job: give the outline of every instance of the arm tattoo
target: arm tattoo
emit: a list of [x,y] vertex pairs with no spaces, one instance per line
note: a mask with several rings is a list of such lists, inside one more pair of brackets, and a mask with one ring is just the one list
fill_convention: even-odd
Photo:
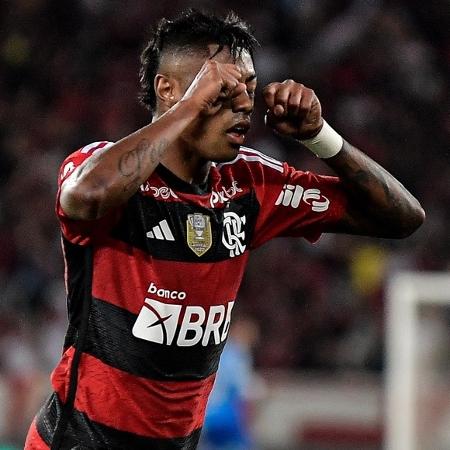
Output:
[[141,180],[143,169],[145,169],[145,163],[147,158],[152,165],[156,165],[159,161],[168,144],[167,140],[162,140],[152,144],[146,139],[142,139],[135,148],[121,156],[118,163],[118,169],[121,176],[129,179],[123,189],[125,191],[134,190]]
[[121,156],[118,163],[118,167],[120,174],[124,177],[140,176],[143,164],[147,157],[153,165],[158,162],[168,144],[164,139],[156,143],[152,144],[146,139],[142,139],[135,148]]
[[407,230],[412,228],[411,224],[416,224],[423,220],[420,205],[414,197],[409,193],[405,187],[382,167],[364,154],[345,142],[343,151],[341,155],[329,159],[328,163],[337,173],[348,187],[348,195],[353,198],[353,207],[357,209],[359,216],[364,218],[359,224],[358,230],[365,232],[363,222],[371,221],[372,230],[375,225],[381,234],[386,234],[391,229]]
[[141,164],[146,152],[151,148],[150,144],[147,139],[142,139],[134,149],[123,154],[120,158],[118,163],[118,167],[120,174],[124,177],[130,177],[134,175],[139,175],[141,168]]
[[343,178],[352,184],[353,188],[357,187],[358,189],[352,189],[353,195],[361,197],[365,200],[373,199],[374,195],[378,192],[378,212],[383,213],[387,216],[396,215],[407,206],[407,202],[401,201],[403,195],[409,195],[403,185],[396,180],[394,181],[392,176],[390,182],[386,174],[386,170],[373,161],[369,160],[365,160],[365,167],[354,168],[348,163],[344,163],[342,168],[344,169],[346,176]]

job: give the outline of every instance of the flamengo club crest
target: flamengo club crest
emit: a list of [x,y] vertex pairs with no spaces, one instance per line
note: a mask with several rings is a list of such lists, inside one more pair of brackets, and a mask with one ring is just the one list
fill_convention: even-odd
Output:
[[189,247],[196,255],[200,257],[209,250],[212,244],[212,235],[210,217],[201,213],[196,213],[187,215],[187,243]]

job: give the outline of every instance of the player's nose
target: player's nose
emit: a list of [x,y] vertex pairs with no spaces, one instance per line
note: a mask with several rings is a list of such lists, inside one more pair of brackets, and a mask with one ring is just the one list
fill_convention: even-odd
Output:
[[240,94],[232,99],[232,111],[236,113],[239,112],[243,113],[248,114],[252,113],[254,108],[254,102],[253,95],[249,94],[247,90],[243,90]]

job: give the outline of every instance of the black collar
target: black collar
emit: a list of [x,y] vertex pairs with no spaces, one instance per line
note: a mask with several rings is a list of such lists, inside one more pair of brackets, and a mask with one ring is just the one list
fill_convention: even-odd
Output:
[[183,180],[174,174],[167,168],[164,165],[160,164],[156,167],[155,171],[162,180],[176,191],[193,194],[201,195],[205,194],[209,192],[209,175],[206,182],[199,184],[189,183]]

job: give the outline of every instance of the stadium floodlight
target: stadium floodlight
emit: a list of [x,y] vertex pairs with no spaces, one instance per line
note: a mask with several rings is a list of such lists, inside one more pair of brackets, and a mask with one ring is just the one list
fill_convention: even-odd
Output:
[[[388,304],[386,310],[386,334],[387,356],[386,379],[385,450],[426,450],[422,445],[417,427],[419,415],[419,385],[423,369],[420,364],[419,355],[421,329],[421,311],[424,306],[450,306],[450,273],[402,272],[392,277],[389,283],[387,295]],[[433,450],[438,450],[434,445]]]

